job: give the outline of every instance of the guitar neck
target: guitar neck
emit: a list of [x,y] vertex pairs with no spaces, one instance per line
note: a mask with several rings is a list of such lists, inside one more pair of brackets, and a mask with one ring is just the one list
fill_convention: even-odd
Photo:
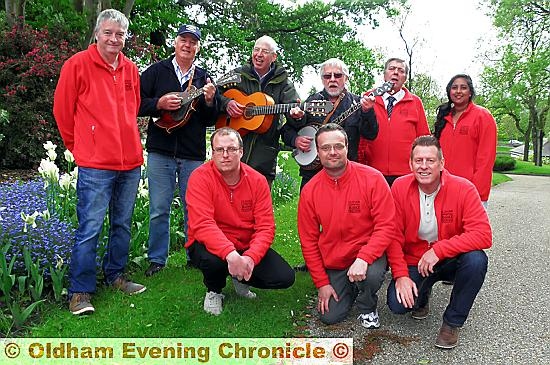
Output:
[[338,116],[339,117],[334,120],[330,122],[332,123],[341,124],[341,123],[360,108],[361,108],[361,104],[359,103],[357,103]]
[[294,107],[301,105],[297,103],[292,103],[290,104],[279,104],[259,106],[247,106],[245,109],[245,114],[249,116],[276,114],[285,113],[289,111]]

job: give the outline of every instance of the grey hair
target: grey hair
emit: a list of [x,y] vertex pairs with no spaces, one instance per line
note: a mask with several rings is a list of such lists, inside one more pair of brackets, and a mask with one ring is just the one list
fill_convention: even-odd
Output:
[[102,23],[109,20],[118,23],[122,27],[125,32],[127,32],[129,25],[129,21],[125,15],[121,12],[115,9],[105,9],[98,15],[94,31],[94,35],[98,32],[100,27]]
[[387,60],[384,67],[384,70],[387,70],[390,63],[394,61],[404,64],[405,72],[406,75],[408,75],[409,69],[409,67],[406,61],[400,58],[395,58],[395,57]]
[[278,44],[272,37],[265,35],[256,40],[255,43],[256,45],[259,41],[260,42],[268,44],[269,47],[272,52],[277,53],[278,49]]
[[331,58],[323,62],[319,67],[319,73],[321,78],[324,72],[324,71],[327,66],[337,67],[341,69],[344,75],[348,78],[349,78],[349,69],[347,65],[341,60],[337,58]]

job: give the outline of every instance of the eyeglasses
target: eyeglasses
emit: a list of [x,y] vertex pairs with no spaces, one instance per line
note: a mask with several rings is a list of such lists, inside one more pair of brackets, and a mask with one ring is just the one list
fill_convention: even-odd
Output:
[[274,53],[274,52],[267,49],[256,47],[254,47],[253,50],[253,52],[259,54],[268,55]]
[[332,145],[330,144],[326,144],[319,147],[320,150],[324,152],[330,152],[333,148],[336,152],[340,152],[343,151],[346,147],[346,145],[345,144],[337,143]]
[[339,79],[343,77],[343,73],[327,73],[322,75],[323,79],[328,80],[330,80],[333,76],[335,79]]
[[223,147],[219,147],[213,148],[213,153],[220,155],[223,155],[224,153],[225,152],[229,154],[229,155],[233,155],[239,152],[241,148],[239,147],[235,147],[231,146],[226,148]]

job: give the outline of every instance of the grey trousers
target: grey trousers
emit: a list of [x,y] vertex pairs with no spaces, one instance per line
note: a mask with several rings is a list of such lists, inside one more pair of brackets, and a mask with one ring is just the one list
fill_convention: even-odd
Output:
[[377,293],[383,283],[387,267],[387,260],[385,254],[368,266],[366,279],[359,282],[350,282],[347,276],[348,269],[342,270],[327,270],[331,286],[332,286],[338,296],[339,300],[337,303],[332,296],[329,301],[329,310],[320,316],[320,320],[326,324],[333,324],[343,321],[349,313],[354,302],[356,302],[360,313],[369,313],[376,310],[378,298]]

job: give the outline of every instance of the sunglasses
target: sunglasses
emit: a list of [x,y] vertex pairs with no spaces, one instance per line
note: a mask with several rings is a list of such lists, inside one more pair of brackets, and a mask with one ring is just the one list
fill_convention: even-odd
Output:
[[322,75],[323,79],[328,80],[330,80],[333,76],[335,79],[339,79],[343,77],[343,73],[327,73],[329,74],[324,74]]

